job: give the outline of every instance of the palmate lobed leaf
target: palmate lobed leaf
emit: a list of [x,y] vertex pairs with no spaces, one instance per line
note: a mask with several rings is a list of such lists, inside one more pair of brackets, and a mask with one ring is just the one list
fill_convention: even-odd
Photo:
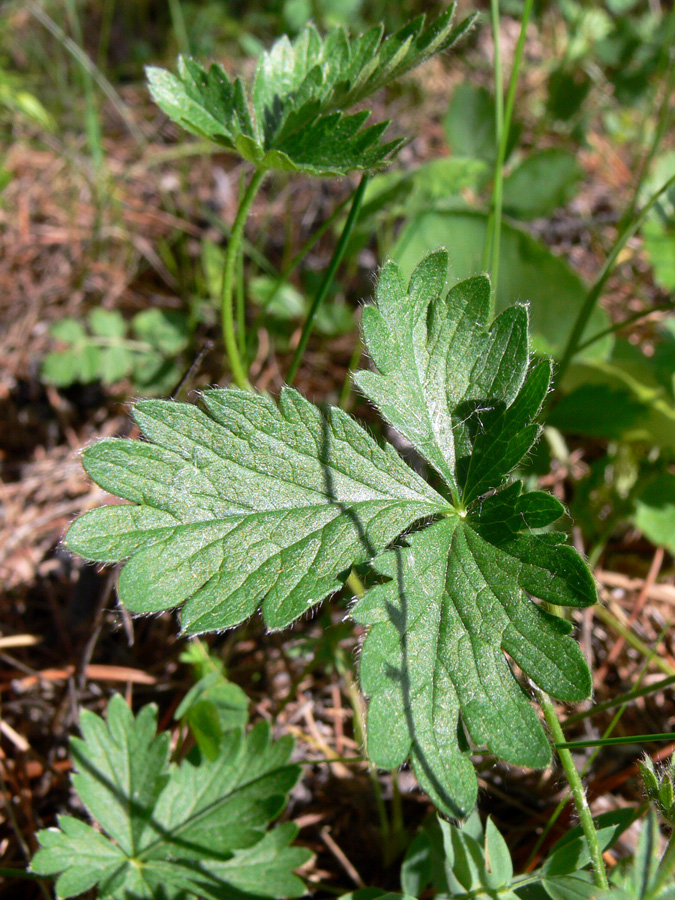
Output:
[[289,737],[272,744],[267,723],[258,724],[247,736],[240,727],[224,735],[213,760],[194,753],[177,765],[169,762],[169,734],[156,735],[157,709],[146,705],[135,719],[122,698],[116,695],[109,703],[107,723],[91,712],[81,711],[82,739],[73,739],[71,746],[77,771],[72,784],[104,834],[69,816],[59,817],[59,827],[38,832],[40,847],[32,862],[32,871],[44,875],[58,875],[56,889],[58,898],[74,896],[98,884],[101,899],[124,900],[129,897],[173,900],[205,897],[220,900],[265,897],[296,897],[305,892],[303,882],[292,873],[311,856],[305,849],[290,847],[298,829],[290,823],[266,832],[268,824],[283,808],[288,793],[298,780],[300,767],[288,763],[294,744]]
[[346,110],[440,51],[448,49],[473,25],[474,16],[453,27],[454,3],[425,28],[425,15],[421,15],[383,41],[383,28],[379,24],[351,41],[343,28],[335,28],[323,40],[311,24],[292,42],[284,36],[259,58],[251,90],[246,89],[240,77],[232,80],[218,63],[206,70],[190,57],[179,57],[178,76],[153,66],[147,70],[151,94],[162,110],[186,129],[234,151],[259,168],[302,172],[314,175],[339,175],[381,167],[402,142],[400,138],[383,144],[380,140],[388,122],[363,128],[369,114],[365,111],[347,115]]
[[358,373],[357,385],[436,472],[435,489],[406,465],[389,444],[381,448],[356,422],[337,408],[322,412],[291,389],[284,389],[277,405],[267,397],[233,389],[205,391],[201,409],[189,404],[149,401],[136,405],[135,418],[149,442],[105,440],[85,451],[84,466],[98,484],[135,504],[96,509],[75,522],[67,536],[68,546],[92,560],[111,561],[129,558],[118,583],[121,599],[134,612],[150,612],[182,604],[182,628],[193,632],[231,627],[260,609],[269,628],[282,628],[341,586],[351,565],[370,561],[382,580],[353,608],[353,617],[370,629],[363,648],[360,678],[369,698],[368,747],[372,760],[386,768],[411,760],[421,783],[442,810],[459,817],[475,803],[476,785],[465,728],[475,745],[518,765],[543,766],[550,760],[549,746],[538,718],[505,655],[534,683],[561,700],[575,701],[589,695],[590,673],[566,621],[548,613],[532,599],[580,608],[596,602],[595,586],[586,565],[561,534],[547,530],[565,511],[560,501],[540,491],[527,492],[508,476],[540,435],[535,419],[550,387],[551,363],[529,361],[527,307],[511,306],[489,324],[490,284],[486,276],[470,278],[445,291],[448,256],[442,249],[425,257],[406,286],[396,263],[383,268],[374,304],[363,309],[364,339],[378,371]]

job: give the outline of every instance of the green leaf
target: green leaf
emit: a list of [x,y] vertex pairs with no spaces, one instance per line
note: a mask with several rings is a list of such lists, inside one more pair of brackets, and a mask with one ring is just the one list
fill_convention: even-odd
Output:
[[[565,432],[628,442],[656,444],[665,449],[675,450],[675,406],[668,387],[666,369],[660,370],[660,358],[648,358],[626,340],[616,340],[610,359],[585,359],[571,364],[561,387],[562,395],[549,416],[549,423]],[[670,347],[665,343],[660,345],[666,361]]]
[[551,900],[598,900],[598,889],[592,873],[581,871],[570,875],[554,876],[543,879],[541,883]]
[[449,49],[473,25],[474,17],[467,18],[456,27],[451,26],[455,9],[454,3],[425,28],[425,15],[416,18],[384,41],[380,24],[351,41],[341,26],[322,39],[312,25],[306,27],[292,43],[285,35],[259,57],[251,89],[247,89],[240,78],[232,80],[218,63],[206,70],[189,57],[179,57],[177,76],[158,68],[147,68],[151,95],[163,111],[186,129],[234,151],[259,168],[299,171],[314,175],[343,175],[351,171],[381,167],[403,141],[399,139],[384,144],[380,140],[388,122],[363,128],[369,114],[367,110],[347,115],[347,110],[439,52]]
[[583,173],[575,157],[566,151],[560,149],[552,148],[531,154],[504,179],[503,192],[503,206],[506,213],[521,219],[529,219],[545,216],[569,202]]
[[441,249],[423,259],[407,286],[395,262],[383,267],[375,304],[363,310],[364,339],[378,371],[359,373],[356,383],[437,473],[437,491],[409,468],[389,445],[381,447],[344,412],[332,408],[323,413],[291,389],[283,390],[278,405],[267,397],[235,389],[206,391],[201,406],[149,400],[136,405],[135,420],[148,441],[104,440],[84,452],[84,467],[100,486],[132,503],[90,511],[71,526],[67,545],[88,558],[104,562],[129,559],[118,581],[121,600],[133,611],[147,613],[180,605],[183,629],[193,632],[234,626],[261,608],[267,626],[281,629],[338,588],[353,565],[369,562],[381,580],[355,607],[354,619],[371,627],[362,654],[362,684],[369,699],[368,749],[376,764],[392,768],[411,758],[420,782],[443,811],[463,817],[475,804],[476,782],[464,727],[476,745],[519,765],[544,766],[550,759],[549,745],[527,693],[513,675],[506,653],[537,686],[568,702],[584,698],[590,690],[590,675],[567,622],[548,613],[531,598],[580,608],[596,601],[593,579],[582,560],[559,533],[546,531],[565,509],[543,492],[525,492],[509,475],[536,442],[541,427],[535,421],[550,384],[551,364],[547,359],[530,366],[525,306],[510,307],[489,324],[490,281],[481,275],[446,289],[447,254]]
[[176,710],[174,718],[183,720],[187,723],[204,755],[211,759],[216,757],[223,733],[248,723],[248,698],[239,686],[229,681],[218,671],[213,671],[201,678],[186,694]]
[[665,472],[651,479],[636,497],[633,519],[634,524],[653,545],[665,547],[671,554],[675,554],[675,474]]
[[149,400],[136,405],[135,420],[150,442],[106,440],[87,448],[83,464],[95,482],[139,505],[106,507],[86,514],[71,527],[66,540],[71,549],[91,559],[110,561],[132,557],[119,578],[120,599],[134,612],[151,612],[183,604],[182,627],[190,633],[229,627],[251,616],[261,604],[267,626],[281,629],[340,587],[351,564],[369,559],[415,521],[433,515],[446,505],[441,497],[403,463],[391,447],[381,448],[344,412],[332,408],[325,416],[292,389],[283,391],[278,408],[269,398],[234,389],[207,391],[203,396],[203,411],[191,405]]
[[[515,299],[529,305],[533,349],[540,353],[560,357],[586,294],[586,288],[564,260],[553,255],[548,248],[525,232],[503,222],[501,235],[498,291],[495,300],[497,312],[504,311]],[[418,260],[426,253],[439,246],[446,246],[449,250],[451,270],[454,279],[465,279],[480,271],[488,216],[481,213],[436,210],[430,209],[412,217],[403,228],[392,251],[392,256],[400,265],[406,277],[410,275]],[[606,337],[594,343],[576,358],[606,358],[612,346],[612,337]],[[584,340],[605,329],[610,322],[603,310],[595,309],[584,334]]]
[[638,900],[648,897],[656,880],[659,862],[659,831],[657,815],[653,808],[650,808],[642,827],[635,854],[629,883],[632,888],[634,897]]
[[[497,158],[497,143],[495,133],[495,112],[494,97],[483,87],[478,87],[465,80],[454,91],[448,109],[443,121],[444,130],[454,156],[470,158],[492,165]],[[517,141],[520,126],[514,122],[511,127],[506,156],[507,160]]]
[[368,747],[370,757],[385,769],[401,765],[410,755],[419,781],[441,809],[453,816],[463,816],[475,803],[476,783],[473,768],[458,739],[460,717],[476,744],[519,765],[545,766],[550,758],[549,745],[536,715],[503,656],[506,651],[535,684],[561,698],[578,701],[590,691],[590,675],[577,645],[566,636],[569,626],[530,601],[527,594],[561,605],[584,606],[594,603],[597,595],[587,568],[573,549],[561,545],[562,535],[532,533],[559,518],[563,508],[540,494],[522,497],[519,481],[477,503],[478,498],[500,485],[539,436],[533,421],[550,386],[550,364],[544,360],[528,373],[527,316],[522,306],[505,310],[488,331],[489,282],[484,276],[459,283],[442,299],[448,256],[439,250],[420,262],[406,289],[398,266],[390,262],[382,271],[376,305],[363,310],[365,344],[380,372],[357,375],[357,384],[440,475],[468,513],[445,518],[407,539],[407,545],[379,557],[374,568],[389,580],[371,589],[353,610],[355,620],[371,627],[361,657],[361,685],[370,697]]
[[38,832],[40,847],[31,864],[35,874],[57,875],[57,897],[71,897],[97,885],[102,899],[125,900],[130,896],[160,900],[186,900],[190,898],[296,897],[304,893],[304,885],[292,872],[310,856],[304,849],[290,847],[297,829],[291,823],[266,832],[268,824],[283,808],[287,794],[299,778],[299,767],[288,764],[294,743],[288,738],[271,744],[268,724],[257,725],[247,736],[239,728],[225,735],[214,760],[194,755],[177,765],[169,762],[169,734],[156,735],[157,708],[146,705],[135,719],[122,698],[116,695],[109,703],[107,723],[89,711],[81,711],[82,739],[72,739],[71,746],[77,773],[73,778],[74,788],[104,834],[69,816],[59,818],[59,828]]
[[162,310],[154,308],[137,313],[132,322],[132,328],[137,337],[146,342],[165,357],[169,357],[177,355],[187,347],[189,340],[189,330],[187,316],[182,312],[175,310]]
[[509,849],[503,837],[493,822],[491,818],[487,818],[485,834],[485,854],[488,886],[494,889],[502,888],[509,885],[513,877],[513,865]]
[[182,312],[153,309],[144,311],[135,316],[132,325],[133,332],[146,346],[127,339],[127,324],[119,312],[96,308],[87,316],[87,328],[74,319],[66,318],[54,324],[50,330],[52,337],[68,345],[67,349],[55,351],[46,356],[42,365],[42,376],[46,381],[65,388],[77,382],[84,383],[100,380],[106,385],[111,385],[131,375],[136,385],[149,391],[173,388],[181,372],[171,358],[182,352],[188,345],[188,326],[186,317]]
[[104,337],[115,338],[124,338],[126,334],[126,324],[122,315],[117,311],[112,311],[101,308],[96,308],[90,312],[88,318],[89,326],[92,334]]

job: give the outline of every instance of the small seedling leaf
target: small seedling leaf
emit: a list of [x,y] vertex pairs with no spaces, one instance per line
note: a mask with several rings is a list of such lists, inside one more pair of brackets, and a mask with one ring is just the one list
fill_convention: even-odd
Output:
[[69,816],[59,818],[59,827],[38,832],[40,848],[32,860],[32,871],[41,875],[58,875],[56,889],[58,898],[72,897],[98,884],[101,900],[126,900],[129,896],[170,900],[204,897],[220,900],[250,897],[296,897],[304,893],[304,885],[292,871],[308,860],[309,852],[290,846],[297,830],[291,823],[268,832],[269,823],[283,808],[287,795],[300,775],[299,767],[288,764],[293,745],[289,738],[272,744],[267,723],[258,724],[247,736],[240,728],[225,734],[213,759],[194,753],[177,765],[169,761],[169,734],[156,735],[157,708],[146,705],[135,718],[122,698],[116,695],[109,703],[107,722],[90,712],[81,711],[82,739],[72,739],[72,751],[77,771],[72,783],[91,816],[97,821],[102,833]]

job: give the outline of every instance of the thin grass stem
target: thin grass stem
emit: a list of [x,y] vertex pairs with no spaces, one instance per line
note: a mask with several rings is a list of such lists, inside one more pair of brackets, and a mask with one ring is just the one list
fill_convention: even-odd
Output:
[[592,747],[601,747],[630,744],[638,744],[648,742],[670,742],[675,740],[675,732],[667,733],[629,735],[612,738],[603,738],[555,743],[556,750],[565,750],[582,749]]
[[566,726],[576,724],[580,721],[600,713],[614,708],[618,706],[625,706],[637,699],[648,696],[675,684],[675,674],[645,687],[633,689],[632,691],[619,695],[612,699],[595,705],[588,709],[571,715],[565,719],[563,724]]
[[143,148],[147,145],[147,139],[129,112],[125,104],[109,81],[85,53],[42,8],[35,0],[26,0],[26,6],[29,12],[47,29],[75,60],[81,67],[87,70],[123,120],[129,131],[139,145]]
[[261,306],[261,310],[254,323],[255,331],[264,317],[266,310],[286,283],[290,275],[297,267],[301,261],[333,224],[353,197],[352,194],[338,205],[328,218],[320,225],[278,275],[270,293]]
[[613,247],[596,281],[590,289],[576,319],[565,348],[557,373],[557,382],[561,383],[573,358],[578,351],[582,336],[587,326],[594,309],[601,296],[619,255],[630,239],[638,230],[651,210],[665,193],[675,184],[675,175],[666,181],[662,187],[654,194],[636,217],[622,230]]
[[665,312],[673,310],[673,304],[655,306],[637,313],[609,326],[605,329],[597,333],[587,340],[579,344],[577,348],[578,353],[610,334],[616,333],[625,327],[638,321],[656,312]]
[[499,7],[498,0],[491,0],[491,6],[495,51],[496,136],[498,151],[495,168],[491,206],[486,235],[486,245],[484,255],[485,265],[489,258],[492,283],[492,293],[495,298],[498,286],[503,196],[503,173],[509,139],[517,86],[521,68],[528,25],[533,6],[533,0],[526,0],[523,11],[520,33],[516,47],[507,93],[505,106],[503,106],[503,90],[499,44]]
[[316,314],[327,294],[344,254],[359,213],[369,178],[368,173],[364,172],[357,188],[353,195],[351,207],[340,237],[320,286],[313,300],[297,347],[295,351],[287,377],[287,384],[292,385],[303,357],[308,341],[313,329]]

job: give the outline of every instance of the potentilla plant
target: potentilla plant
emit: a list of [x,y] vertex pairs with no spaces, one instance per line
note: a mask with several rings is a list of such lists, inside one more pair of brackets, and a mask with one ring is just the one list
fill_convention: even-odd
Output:
[[[373,366],[356,374],[355,385],[419,456],[415,470],[340,408],[320,409],[287,385],[277,400],[251,389],[234,326],[233,281],[247,216],[264,176],[272,168],[315,176],[368,172],[389,160],[401,141],[381,142],[385,124],[365,127],[367,112],[348,113],[354,104],[465,34],[473,18],[452,27],[453,7],[428,26],[421,17],[384,41],[380,26],[351,42],[340,28],[323,40],[311,26],[292,43],[284,38],[260,58],[251,89],[216,65],[207,71],[187,57],[180,60],[178,76],[155,68],[148,71],[153,96],[168,115],[193,132],[210,138],[254,165],[228,244],[223,281],[223,333],[235,386],[204,391],[196,404],[146,399],[132,409],[143,440],[106,439],[86,449],[82,461],[93,482],[127,502],[90,511],[74,522],[65,540],[70,550],[98,563],[124,562],[118,585],[120,601],[136,615],[178,608],[184,635],[230,629],[260,611],[268,629],[284,629],[341,589],[356,566],[369,571],[369,587],[351,608],[351,617],[367,629],[360,665],[361,685],[368,702],[366,751],[373,764],[388,770],[409,763],[442,818],[405,857],[402,888],[420,893],[431,886],[439,896],[525,898],[534,884],[550,898],[590,898],[609,887],[601,854],[630,823],[626,817],[594,823],[550,697],[573,703],[589,696],[593,682],[569,622],[551,607],[585,608],[597,602],[595,583],[583,558],[553,526],[566,512],[549,493],[527,489],[514,472],[540,437],[539,414],[551,388],[552,362],[530,353],[527,306],[517,303],[494,317],[490,278],[482,274],[448,286],[448,254],[442,247],[421,259],[408,282],[391,260],[380,271],[375,301],[363,308],[363,338]],[[247,730],[240,717],[213,741],[203,732],[186,760],[171,760],[167,735],[156,736],[156,710],[147,706],[135,719],[118,697],[109,706],[107,723],[84,712],[82,741],[74,740],[75,786],[103,833],[63,816],[59,829],[42,832],[33,871],[58,875],[57,892],[65,898],[97,884],[102,898],[297,896],[303,888],[292,872],[308,855],[291,847],[294,826],[269,828],[298,776],[285,739],[273,745],[266,725]],[[471,756],[487,753],[514,765],[542,768],[551,763],[554,742],[582,823],[534,874],[515,877],[509,852],[495,825],[468,818],[477,801],[477,781]],[[323,283],[331,283],[363,197],[363,178]],[[548,730],[544,729],[532,698],[538,699]],[[463,830],[442,817],[467,822]]]

